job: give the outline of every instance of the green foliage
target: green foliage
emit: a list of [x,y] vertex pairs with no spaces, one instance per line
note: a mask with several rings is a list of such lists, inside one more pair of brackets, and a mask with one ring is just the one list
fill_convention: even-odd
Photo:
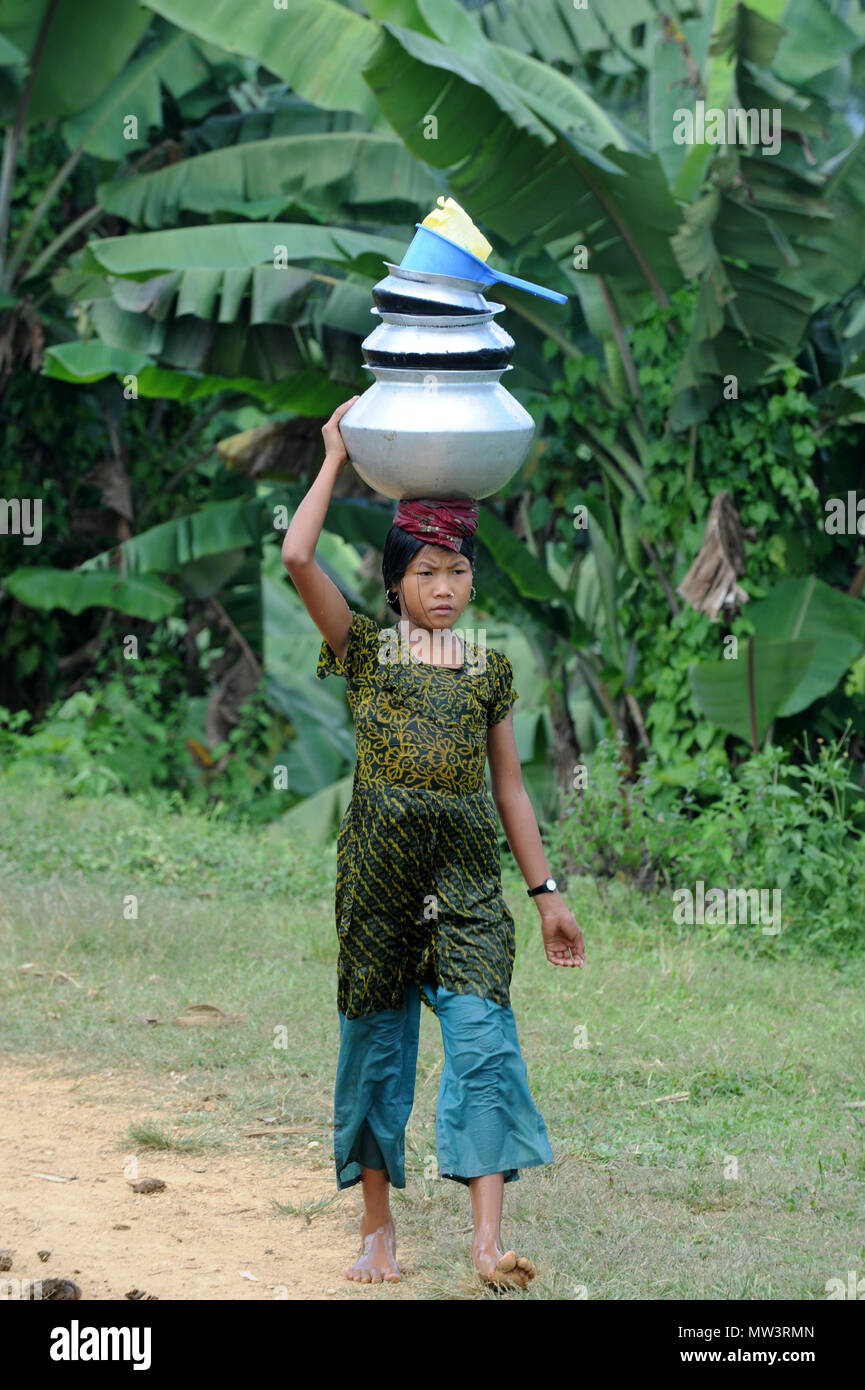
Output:
[[204,744],[202,700],[188,695],[177,654],[166,648],[138,661],[123,662],[105,676],[105,665],[100,668],[101,683],[53,703],[43,718],[26,734],[27,711],[12,713],[0,706],[0,756],[6,768],[31,769],[35,779],[48,770],[66,796],[95,797],[112,791],[170,800],[221,814],[228,820],[269,820],[289,806],[292,797],[272,790],[274,752],[285,740],[285,725],[266,708],[260,689],[240,708],[238,724],[223,742],[209,750]]
[[159,688],[157,675],[136,679],[134,692],[128,691],[117,677],[111,680],[98,697],[83,690],[54,705],[29,737],[20,733],[20,717],[0,709],[0,742],[6,762],[40,760],[62,772],[67,793],[79,791],[95,796],[110,790],[140,790],[163,782],[177,770],[177,745],[171,734],[178,732],[154,716],[152,705],[153,690]]
[[[744,592],[761,599],[781,580],[818,572],[828,585],[850,584],[860,541],[856,536],[828,536],[823,528],[822,501],[830,479],[840,494],[855,484],[855,430],[824,422],[817,399],[801,388],[810,382],[803,368],[792,362],[765,389],[726,402],[696,430],[676,434],[667,428],[673,396],[672,379],[696,309],[696,292],[683,288],[666,308],[650,306],[628,336],[640,387],[645,443],[643,466],[646,500],[642,501],[612,460],[633,419],[633,402],[611,394],[596,358],[560,358],[560,375],[554,380],[548,408],[557,430],[527,482],[532,491],[556,503],[555,536],[574,548],[571,508],[583,497],[614,542],[618,523],[620,559],[614,615],[599,620],[605,660],[615,666],[616,649],[631,655],[619,663],[619,684],[638,700],[656,757],[670,766],[723,743],[724,732],[703,722],[694,702],[688,676],[690,665],[719,658],[726,628],[693,609],[674,592],[699,551],[713,497],[728,489],[746,532]],[[677,608],[676,614],[643,545],[634,545],[635,537],[649,541]],[[744,640],[750,630],[747,603],[731,630]],[[865,702],[858,702],[859,724],[865,728]],[[548,356],[556,358],[560,350],[549,343]],[[580,490],[574,488],[575,463]]]
[[[0,704],[42,712],[69,687],[62,659],[99,634],[103,645],[111,644],[115,632],[128,633],[130,619],[87,607],[78,615],[64,604],[48,613],[15,598],[4,583],[14,573],[23,596],[42,568],[70,570],[70,585],[94,585],[94,580],[71,572],[118,539],[118,517],[107,505],[92,470],[109,448],[105,425],[110,422],[124,442],[123,465],[135,515],[147,515],[145,530],[178,515],[196,511],[206,503],[250,494],[251,485],[201,455],[225,430],[227,415],[202,416],[199,407],[139,400],[126,401],[112,383],[82,389],[20,371],[11,375],[2,400],[5,434],[2,496],[42,499],[42,539],[39,545],[24,545],[18,536],[0,534]],[[165,589],[152,579],[132,585],[145,596],[145,612],[154,606],[151,591]]]
[[753,752],[757,751],[771,724],[793,692],[805,684],[808,673],[814,663],[817,641],[777,641],[767,637],[750,636],[746,641],[741,658],[697,664],[689,671],[695,702],[711,723],[736,735],[741,741],[751,741]]
[[[759,157],[676,147],[668,135],[683,83],[707,78],[714,11],[687,28],[687,63],[675,28],[606,17],[601,49],[557,21],[542,46],[503,14],[478,26],[450,2],[400,5],[395,27],[390,5],[367,6],[369,18],[332,4],[311,48],[292,48],[275,17],[204,17],[192,0],[171,0],[152,24],[131,6],[98,65],[85,71],[64,46],[70,11],[39,58],[24,151],[12,150],[11,233],[37,211],[35,231],[5,264],[9,285],[34,291],[30,348],[45,342],[45,368],[81,389],[16,372],[6,393],[8,495],[43,497],[48,530],[38,555],[0,536],[0,571],[19,570],[0,597],[0,704],[27,705],[43,721],[27,745],[10,721],[5,738],[17,758],[58,758],[70,788],[179,786],[182,795],[262,816],[339,785],[347,726],[292,680],[274,681],[271,655],[264,659],[261,536],[239,524],[255,485],[211,457],[221,425],[193,404],[216,390],[258,400],[264,410],[327,415],[358,373],[359,340],[369,327],[369,289],[385,254],[395,259],[440,170],[519,271],[570,290],[570,318],[515,296],[524,344],[516,382],[532,381],[552,426],[519,481],[518,512],[488,511],[488,611],[531,633],[551,689],[592,737],[600,721],[628,731],[632,771],[646,727],[654,754],[669,769],[704,752],[723,762],[725,729],[743,733],[741,710],[706,723],[695,706],[688,673],[716,663],[724,629],[676,598],[674,590],[698,551],[712,498],[727,488],[751,534],[743,588],[784,604],[778,580],[818,574],[836,609],[858,563],[859,538],[829,538],[821,526],[820,497],[857,484],[854,423],[860,422],[865,139],[851,129],[846,92],[858,30],[826,44],[817,0],[801,0],[797,14],[818,32],[806,44],[738,13],[713,45],[715,97],[741,81],[774,99],[786,74],[784,167],[771,183]],[[207,677],[193,657],[180,673],[163,628],[144,624],[166,611],[180,592],[190,641],[230,626],[268,673],[223,750],[206,747]],[[833,732],[848,717],[865,733],[863,680],[840,687],[850,651],[831,652],[816,603],[811,619],[824,654],[805,695],[764,700],[763,720],[788,747],[802,723]],[[148,639],[151,664],[93,679],[93,656],[114,649],[129,629]],[[348,541],[375,546],[382,516],[338,500],[329,519]],[[132,496],[127,515],[85,470],[101,459],[126,470]],[[111,112],[146,108],[142,142],[126,149]],[[140,398],[127,403],[107,374],[138,372]],[[53,175],[87,130],[86,152],[56,189]],[[274,124],[287,84],[311,104]],[[565,759],[574,740],[566,708],[551,741]],[[574,537],[570,512],[581,501],[592,518],[588,536]],[[573,241],[588,240],[591,270],[571,272]],[[288,768],[287,799],[269,788],[273,762]],[[735,370],[743,398],[720,399],[721,382]],[[586,72],[615,103],[611,113],[586,88]],[[270,265],[276,234],[294,269]],[[97,603],[139,616],[138,624],[85,606]],[[256,123],[242,126],[233,78]],[[732,626],[743,639],[752,631],[747,607]],[[770,695],[782,695],[776,661],[769,661]],[[130,532],[115,587],[115,544]],[[196,131],[189,120],[231,109]],[[440,127],[431,143],[424,122],[433,110]],[[331,125],[352,109],[349,134]],[[69,263],[48,282],[61,250]],[[133,232],[117,218],[158,230]]]
[[[70,149],[56,123],[27,126],[23,136],[22,152],[15,169],[10,208],[10,234],[14,238],[34,212],[43,197],[47,186],[68,158]],[[30,249],[30,255],[36,258],[82,212],[94,204],[97,184],[97,170],[92,162],[85,160],[78,163],[65,180],[61,195],[47,206],[40,218]]]
[[623,740],[603,739],[589,763],[586,787],[569,799],[559,826],[549,834],[551,849],[579,873],[632,883],[642,891],[663,886],[671,891],[703,881],[706,887],[780,889],[782,894],[782,930],[777,937],[759,937],[759,949],[807,954],[823,950],[840,960],[864,947],[860,907],[865,886],[865,795],[851,780],[844,738],[820,744],[815,758],[805,748],[801,765],[794,765],[787,749],[771,745],[733,770],[718,749],[669,770],[655,753],[647,759],[637,782],[626,781]]

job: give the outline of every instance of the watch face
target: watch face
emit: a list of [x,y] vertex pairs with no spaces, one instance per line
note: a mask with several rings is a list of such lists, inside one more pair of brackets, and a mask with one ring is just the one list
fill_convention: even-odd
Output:
[[556,891],[557,887],[557,882],[554,878],[550,878],[546,880],[546,885],[547,889],[551,892]]

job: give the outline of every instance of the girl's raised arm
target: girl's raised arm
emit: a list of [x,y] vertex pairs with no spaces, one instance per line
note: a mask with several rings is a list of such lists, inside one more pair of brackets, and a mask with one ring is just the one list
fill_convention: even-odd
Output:
[[355,396],[337,408],[322,429],[326,451],[325,458],[317,477],[296,510],[285,535],[282,547],[282,560],[310,616],[336,655],[341,659],[346,655],[351,616],[348,605],[337,587],[316,562],[314,556],[336,479],[348,456],[339,429],[339,420],[359,397]]

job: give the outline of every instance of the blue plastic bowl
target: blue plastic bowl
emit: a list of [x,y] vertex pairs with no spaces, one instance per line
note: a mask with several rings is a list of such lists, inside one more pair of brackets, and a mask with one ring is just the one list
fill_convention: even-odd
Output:
[[485,285],[504,283],[561,304],[567,303],[567,296],[558,292],[494,269],[481,259],[434,230],[416,223],[416,233],[399,266],[421,273],[441,274],[469,279]]

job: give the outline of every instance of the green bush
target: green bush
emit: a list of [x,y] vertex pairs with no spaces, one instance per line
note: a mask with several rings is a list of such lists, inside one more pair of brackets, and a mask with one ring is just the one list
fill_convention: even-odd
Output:
[[701,880],[708,887],[782,890],[782,930],[777,937],[760,937],[766,949],[792,951],[826,949],[839,958],[860,951],[865,941],[862,904],[865,900],[865,847],[863,843],[863,791],[850,780],[850,763],[843,736],[829,744],[819,741],[818,755],[793,766],[787,749],[772,745],[732,769],[719,749],[672,770],[663,767],[654,753],[647,760],[637,782],[626,780],[621,741],[603,740],[588,766],[587,787],[568,800],[558,827],[551,834],[551,846],[571,869],[602,879],[617,878],[641,889],[658,888],[671,892]]
[[[272,751],[282,732],[271,728],[274,721],[258,692],[239,710],[239,722],[224,742],[209,750],[202,744],[203,698],[189,697],[182,685],[170,681],[164,652],[110,671],[99,686],[77,692],[50,707],[44,718],[25,734],[27,711],[12,713],[0,706],[0,759],[5,768],[17,765],[51,769],[66,796],[100,796],[110,791],[148,796],[168,796],[174,803],[220,810],[226,819],[268,820],[286,810],[285,794],[272,791]],[[219,766],[224,754],[229,754],[224,766]]]
[[[678,289],[668,306],[648,306],[627,340],[642,392],[643,430],[634,431],[632,399],[610,400],[596,357],[570,358],[548,343],[544,355],[561,363],[561,375],[553,381],[548,403],[538,396],[535,407],[548,410],[557,428],[526,478],[540,505],[532,520],[539,526],[554,508],[559,561],[566,566],[574,548],[573,504],[589,500],[605,524],[616,561],[615,634],[601,606],[590,622],[597,628],[606,691],[616,700],[626,691],[638,702],[653,752],[670,764],[724,747],[726,734],[703,718],[695,703],[687,671],[692,663],[716,659],[728,629],[743,639],[750,630],[747,602],[736,618],[717,622],[690,607],[675,591],[700,549],[712,501],[722,490],[729,490],[744,529],[745,572],[738,582],[751,599],[761,599],[781,580],[815,574],[832,587],[847,591],[861,561],[861,536],[829,535],[824,526],[824,499],[856,487],[861,477],[861,426],[854,422],[828,422],[812,376],[799,363],[786,362],[766,385],[721,405],[697,428],[676,433],[667,428],[678,365],[699,304],[695,288]],[[865,732],[865,699],[857,686],[845,692],[840,686],[802,714],[778,720],[773,737],[788,747],[807,730],[831,739],[853,718],[860,739]],[[611,456],[631,431],[643,437],[642,477],[647,498],[636,497],[630,512],[616,496],[594,440],[599,435]],[[621,665],[611,656],[613,634],[623,655]],[[639,537],[650,544],[655,562],[650,562]]]

